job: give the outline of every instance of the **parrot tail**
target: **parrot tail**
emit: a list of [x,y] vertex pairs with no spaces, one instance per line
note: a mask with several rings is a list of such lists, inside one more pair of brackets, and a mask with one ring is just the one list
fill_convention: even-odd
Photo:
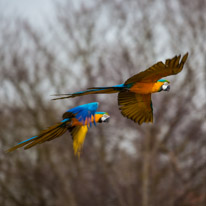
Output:
[[57,124],[48,128],[48,129],[41,131],[39,135],[37,136],[32,137],[28,139],[17,144],[16,146],[12,147],[5,152],[11,152],[21,147],[25,146],[24,149],[28,149],[38,144],[42,143],[46,141],[49,141],[58,137],[59,137],[65,133],[70,126],[70,122],[69,119],[64,119],[64,120]]
[[86,95],[91,94],[103,94],[118,93],[118,92],[126,89],[127,87],[126,85],[122,84],[118,85],[109,87],[96,87],[88,88],[87,90],[74,93],[68,94],[56,94],[52,96],[61,96],[63,97],[58,97],[51,100],[56,100],[70,98],[74,98],[74,97]]

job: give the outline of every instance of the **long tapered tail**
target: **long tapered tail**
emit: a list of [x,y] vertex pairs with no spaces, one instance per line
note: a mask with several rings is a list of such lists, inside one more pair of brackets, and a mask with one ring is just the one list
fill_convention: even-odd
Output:
[[53,96],[60,96],[62,97],[58,97],[51,100],[56,100],[70,98],[74,98],[74,97],[86,95],[91,94],[105,94],[116,93],[120,91],[121,91],[127,87],[123,84],[118,85],[109,87],[96,87],[88,88],[87,90],[74,93],[68,94],[56,94]]
[[15,150],[21,147],[25,146],[24,149],[28,149],[36,145],[37,144],[43,143],[43,142],[52,140],[53,139],[57,138],[64,134],[66,132],[70,125],[70,122],[68,121],[63,121],[55,125],[48,128],[49,129],[44,130],[37,136],[32,137],[28,139],[17,144],[16,146],[12,147],[5,152],[10,152]]

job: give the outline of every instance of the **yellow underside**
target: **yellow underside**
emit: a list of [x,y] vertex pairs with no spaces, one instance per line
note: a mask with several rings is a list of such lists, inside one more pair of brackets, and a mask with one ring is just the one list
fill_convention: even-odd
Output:
[[88,132],[88,127],[86,126],[79,126],[81,127],[76,127],[73,132],[73,144],[74,154],[80,156],[81,148],[82,150],[83,144],[86,136],[87,130]]

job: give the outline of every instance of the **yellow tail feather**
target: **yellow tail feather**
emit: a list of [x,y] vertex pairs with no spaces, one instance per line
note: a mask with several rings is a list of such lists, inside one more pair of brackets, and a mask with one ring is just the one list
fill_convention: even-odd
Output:
[[71,134],[73,138],[73,144],[74,154],[80,156],[80,155],[83,145],[86,135],[87,131],[88,131],[88,127],[86,126],[79,126],[74,128],[73,128],[71,132]]

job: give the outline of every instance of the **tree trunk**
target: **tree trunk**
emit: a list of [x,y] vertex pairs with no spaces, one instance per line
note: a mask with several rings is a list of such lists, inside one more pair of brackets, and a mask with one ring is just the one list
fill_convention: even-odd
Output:
[[150,169],[150,135],[146,135],[145,140],[144,138],[143,153],[143,159],[142,176],[142,206],[149,206],[150,204],[150,197],[149,199],[150,193],[150,177],[149,173]]

